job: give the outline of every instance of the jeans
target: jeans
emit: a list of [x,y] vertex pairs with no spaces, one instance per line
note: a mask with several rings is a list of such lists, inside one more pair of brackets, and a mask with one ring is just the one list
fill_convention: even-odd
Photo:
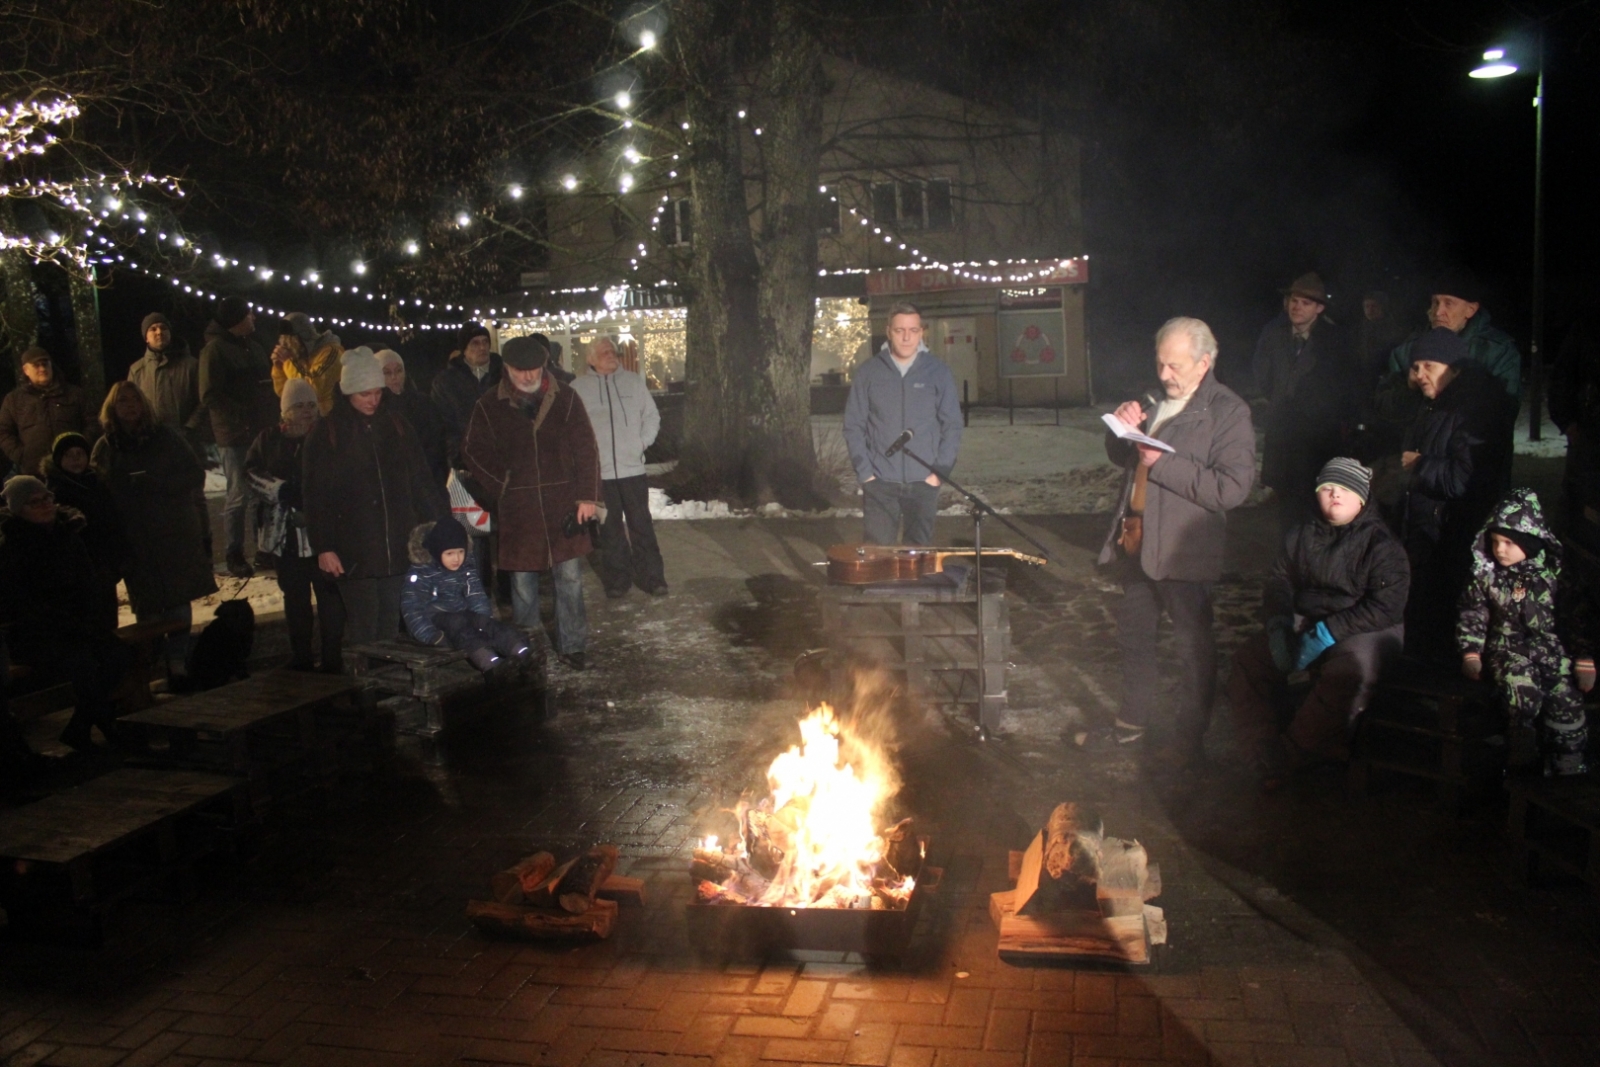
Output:
[[1211,715],[1216,685],[1215,645],[1211,583],[1150,579],[1141,572],[1125,580],[1123,598],[1115,610],[1123,674],[1123,694],[1119,718],[1132,726],[1147,727],[1160,671],[1157,640],[1160,615],[1164,610],[1171,619],[1178,659],[1180,683],[1174,718],[1174,746],[1185,755],[1198,755]]
[[[556,564],[551,571],[554,580],[556,608],[556,651],[561,654],[571,654],[586,651],[588,629],[582,587],[582,559],[574,558]],[[517,571],[511,573],[514,622],[530,632],[541,631],[539,592],[540,571]]]
[[338,592],[346,613],[345,636],[348,644],[355,645],[394,640],[398,637],[401,614],[401,599],[407,575],[401,574],[385,577],[361,579],[343,579],[338,582]]
[[186,675],[188,670],[187,661],[193,638],[193,620],[192,603],[186,602],[160,612],[152,613],[135,613],[139,623],[164,622],[178,622],[184,625],[184,629],[165,635],[162,654],[168,666],[168,675]]
[[[914,545],[927,545],[932,543],[934,521],[937,510],[938,488],[921,481],[910,483],[889,482],[879,476],[863,484],[864,535],[866,544],[881,545],[907,544]],[[903,520],[905,537],[900,537]]]
[[[346,625],[346,612],[337,582],[320,570],[315,557],[281,556],[276,574],[283,595],[292,656],[290,666],[295,669],[310,670],[314,664],[312,645],[313,635],[320,621],[321,669],[334,673],[342,669],[341,647]],[[313,590],[316,598],[316,610],[314,615],[312,604]]]
[[1333,760],[1348,759],[1351,730],[1370,700],[1371,694],[1384,669],[1401,656],[1404,628],[1398,625],[1378,631],[1352,635],[1336,643],[1313,664],[1313,683],[1297,707],[1291,706],[1287,677],[1273,662],[1267,634],[1254,635],[1236,652],[1227,688],[1239,744],[1250,759],[1263,762],[1279,733],[1285,734],[1298,750],[1311,756]]
[[602,552],[599,568],[603,584],[608,593],[625,593],[632,584],[647,592],[665,587],[664,566],[649,511],[647,476],[641,476],[601,481],[607,518],[600,530],[599,546]]
[[247,478],[245,467],[246,447],[219,447],[222,468],[227,484],[226,495],[221,515],[226,543],[226,555],[229,560],[243,557],[246,520]]

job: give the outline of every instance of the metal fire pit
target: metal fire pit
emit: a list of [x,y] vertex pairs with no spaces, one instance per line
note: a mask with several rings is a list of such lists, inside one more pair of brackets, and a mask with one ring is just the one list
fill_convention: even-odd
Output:
[[796,951],[852,952],[875,959],[890,960],[900,957],[906,949],[925,899],[936,891],[942,879],[943,869],[923,865],[905,910],[768,907],[720,903],[691,903],[685,907],[690,941],[700,955],[724,958],[747,958]]

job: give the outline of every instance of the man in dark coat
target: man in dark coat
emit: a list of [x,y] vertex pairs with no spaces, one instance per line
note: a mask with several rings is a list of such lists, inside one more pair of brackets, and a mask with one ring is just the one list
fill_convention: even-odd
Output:
[[410,566],[408,544],[412,529],[449,509],[445,488],[433,479],[413,429],[397,411],[381,409],[385,387],[381,368],[369,348],[362,347],[345,352],[339,389],[344,399],[311,431],[303,450],[303,492],[308,534],[322,572],[339,581],[339,592],[346,611],[345,639],[353,645],[394,639],[398,632],[405,575]]
[[41,460],[49,455],[55,438],[65,432],[81,432],[92,441],[100,435],[96,414],[81,388],[58,379],[50,352],[33,346],[23,353],[23,369],[26,380],[0,401],[0,448],[19,474],[37,475]]
[[462,447],[468,424],[479,399],[496,388],[502,379],[502,358],[491,351],[489,331],[480,324],[472,323],[463,330],[460,354],[453,353],[445,369],[435,376],[430,396],[443,421],[447,458],[452,465],[462,466]]
[[96,571],[82,540],[83,517],[72,509],[59,507],[50,491],[36,477],[16,476],[4,487],[5,510],[0,512],[0,623],[8,624],[7,641],[11,658],[46,679],[70,682],[74,688],[74,714],[60,736],[61,742],[80,751],[92,747],[91,729],[97,726],[108,741],[116,738],[116,725],[109,698],[132,663],[132,650],[116,638],[115,631],[104,629],[102,614],[96,610]]
[[175,337],[168,318],[158,311],[145,316],[141,330],[146,346],[144,355],[129,367],[127,377],[146,397],[156,421],[177,431],[199,452],[203,436],[197,431],[201,416],[199,401],[199,361],[189,353],[187,345]]
[[1115,566],[1125,592],[1116,613],[1123,672],[1123,700],[1115,725],[1119,742],[1140,741],[1150,717],[1158,677],[1157,628],[1163,610],[1171,617],[1182,679],[1172,741],[1156,755],[1164,770],[1181,771],[1199,758],[1215,695],[1216,673],[1211,586],[1221,577],[1227,512],[1245,501],[1255,478],[1255,439],[1248,405],[1211,374],[1218,350],[1210,328],[1198,319],[1182,317],[1167,321],[1156,335],[1157,371],[1165,398],[1149,412],[1133,401],[1119,406],[1114,415],[1121,423],[1169,445],[1171,451],[1130,443],[1108,432],[1107,457],[1126,469],[1120,502],[1098,562]]
[[586,524],[595,517],[602,492],[598,448],[593,430],[579,395],[544,372],[549,350],[530,337],[508,340],[503,349],[505,377],[492,393],[484,396],[475,406],[462,449],[467,468],[486,493],[499,533],[495,566],[512,574],[514,620],[531,633],[541,630],[538,589],[540,572],[552,572],[556,594],[556,649],[559,659],[572,669],[585,669],[588,630],[582,588],[581,561],[593,548]]
[[1454,609],[1468,574],[1471,543],[1509,478],[1509,455],[1500,438],[1510,401],[1501,383],[1471,358],[1466,341],[1442,325],[1423,335],[1409,346],[1412,380],[1422,396],[1422,406],[1404,434],[1400,461],[1406,484],[1401,513],[1401,535],[1412,567],[1413,589],[1406,620],[1408,651],[1425,657],[1453,659]]
[[226,297],[218,303],[215,319],[206,330],[207,342],[200,355],[200,398],[208,413],[227,482],[227,494],[222,513],[228,570],[234,577],[248,578],[255,572],[244,556],[247,490],[245,456],[256,435],[272,421],[277,405],[271,382],[270,359],[250,340],[255,330],[255,313],[238,297]]
[[1260,481],[1276,493],[1281,518],[1285,529],[1307,517],[1313,502],[1312,481],[1322,464],[1339,450],[1343,425],[1354,421],[1355,405],[1345,340],[1324,314],[1330,298],[1319,275],[1313,272],[1299,276],[1284,293],[1283,311],[1260,331],[1252,362],[1255,384],[1268,403],[1264,417],[1265,445]]
[[[1239,741],[1251,756],[1265,790],[1277,789],[1293,771],[1316,761],[1347,759],[1350,733],[1384,667],[1400,656],[1404,635],[1403,621],[1411,575],[1403,547],[1375,509],[1367,507],[1372,472],[1353,459],[1335,456],[1317,475],[1317,517],[1288,531],[1264,591],[1265,631],[1246,642],[1235,655],[1228,691]],[[1309,691],[1291,700],[1289,679],[1309,669],[1313,672]]]

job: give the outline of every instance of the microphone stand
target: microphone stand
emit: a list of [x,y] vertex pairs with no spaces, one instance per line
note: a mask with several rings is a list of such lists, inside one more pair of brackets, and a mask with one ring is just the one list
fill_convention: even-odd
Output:
[[977,639],[977,678],[979,693],[979,722],[976,735],[981,742],[989,740],[994,723],[990,715],[991,703],[988,697],[986,647],[983,595],[983,521],[986,516],[993,516],[1037,550],[1038,554],[1048,562],[1050,551],[976,495],[937,470],[925,459],[909,448],[901,447],[904,454],[931,473],[939,477],[942,485],[948,485],[968,501],[973,519],[975,558],[974,572]]

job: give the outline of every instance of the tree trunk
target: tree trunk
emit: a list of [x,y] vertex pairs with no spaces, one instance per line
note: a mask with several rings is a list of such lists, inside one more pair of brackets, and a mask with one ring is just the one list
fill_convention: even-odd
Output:
[[20,249],[0,250],[0,346],[9,356],[8,362],[13,382],[22,380],[21,354],[36,341],[38,328],[37,307],[37,290],[32,278],[32,260]]
[[97,294],[92,267],[88,277],[81,276],[75,271],[68,271],[70,292],[82,384],[89,403],[97,407],[105,395],[106,373]]
[[[764,5],[750,0],[677,0],[673,22],[690,132],[688,169],[696,215],[688,288],[686,375],[689,381],[678,485],[686,495],[722,495],[747,500],[774,497],[791,506],[811,504],[815,458],[810,434],[808,385],[817,255],[816,218],[822,87],[820,51],[793,0]],[[765,206],[759,252],[752,226],[740,109],[745,96],[741,73],[757,69],[770,90],[771,140],[766,141]]]

